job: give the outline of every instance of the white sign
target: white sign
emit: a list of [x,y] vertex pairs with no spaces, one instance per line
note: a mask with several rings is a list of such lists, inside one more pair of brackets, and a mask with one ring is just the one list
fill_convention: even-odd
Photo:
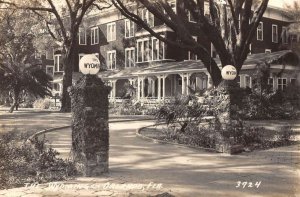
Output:
[[100,62],[98,58],[93,54],[88,54],[90,55],[85,55],[80,59],[79,64],[79,68],[81,72],[85,75],[89,74],[94,75],[98,73],[100,69]]
[[237,75],[237,71],[235,67],[231,65],[227,65],[224,67],[223,68],[221,72],[222,78],[226,80],[233,80],[235,79]]

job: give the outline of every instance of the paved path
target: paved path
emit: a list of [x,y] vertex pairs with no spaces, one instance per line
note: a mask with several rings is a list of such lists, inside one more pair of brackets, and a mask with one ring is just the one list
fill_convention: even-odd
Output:
[[[0,195],[7,196],[15,194],[19,194],[19,196],[48,196],[52,195],[61,196],[146,196],[146,194],[155,194],[167,192],[175,196],[193,196],[197,197],[206,196],[228,196],[232,197],[251,196],[264,196],[277,197],[286,196],[297,197],[300,193],[300,179],[299,166],[300,152],[299,145],[285,147],[263,151],[257,151],[250,153],[234,156],[230,156],[222,154],[212,153],[167,144],[163,145],[145,141],[135,137],[135,129],[153,123],[150,121],[129,122],[115,123],[110,124],[110,173],[104,177],[84,178],[78,178],[75,180],[64,182],[59,186],[64,188],[56,189],[48,185],[40,186],[37,188],[24,188],[0,191]],[[46,134],[55,149],[62,153],[62,157],[67,157],[70,149],[71,132],[69,128]],[[129,184],[142,184],[149,185],[150,182],[152,190],[148,190],[146,185],[146,191],[142,191],[136,188],[132,190],[124,189],[113,189],[108,187],[133,186]],[[244,189],[243,186],[237,187],[237,181],[248,182],[248,184]],[[153,188],[152,185],[161,183],[163,188],[157,186]],[[252,187],[247,187],[250,186],[249,182],[253,183]],[[73,187],[73,189],[66,189],[66,187]]]
[[[0,110],[0,134],[9,132],[16,131],[34,133],[45,129],[54,128],[65,126],[71,124],[71,113],[59,113],[58,111],[27,108],[22,108],[18,111],[14,111],[13,113],[8,113],[9,108],[5,108],[1,107]],[[120,120],[145,119],[149,119],[149,116],[122,116],[110,115],[110,120],[113,121]]]

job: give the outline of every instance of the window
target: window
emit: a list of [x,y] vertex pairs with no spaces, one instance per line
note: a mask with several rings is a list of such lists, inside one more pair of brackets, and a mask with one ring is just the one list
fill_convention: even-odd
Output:
[[116,40],[116,23],[115,22],[107,24],[107,41],[112,41]]
[[[191,53],[193,52],[188,51],[188,60],[197,60],[197,54]],[[197,37],[195,36],[193,36],[193,38],[197,43]]]
[[295,78],[291,78],[290,80],[290,84],[293,86],[297,85],[296,84],[296,79]]
[[[168,2],[171,8],[175,14],[177,13],[176,6],[176,1],[172,1],[174,2]],[[169,13],[168,15],[165,9],[163,10],[165,15],[167,15],[168,19],[170,19]]]
[[160,60],[164,59],[164,43],[158,40],[157,38],[153,37],[152,36],[152,41],[148,38],[142,39],[137,41],[137,62],[144,62]]
[[57,72],[62,72],[63,70],[62,57],[59,53],[59,55],[54,55],[54,71]]
[[252,87],[252,80],[250,76],[246,75],[245,76],[245,87],[253,88]]
[[268,78],[268,85],[270,89],[273,89],[274,83],[274,79],[272,78]]
[[260,22],[257,28],[257,40],[263,41],[263,22]]
[[125,67],[131,67],[135,66],[135,48],[133,47],[131,48],[126,48],[125,51]]
[[151,13],[145,8],[142,10],[142,20],[146,23],[147,23],[149,27],[154,27],[154,15]]
[[205,2],[204,5],[204,14],[206,18],[210,19],[210,13],[209,6],[208,2]]
[[54,74],[54,66],[48,65],[46,65],[46,74],[49,74],[47,75],[53,76]]
[[52,56],[54,55],[53,52],[53,48],[50,48],[50,50],[46,50],[45,52],[46,56],[46,59],[51,60],[53,60],[54,57]]
[[240,75],[237,76],[237,81],[238,87],[241,87],[241,79],[242,79]]
[[129,38],[134,36],[134,22],[128,19],[126,19],[125,22],[125,38]]
[[152,60],[152,55],[150,46],[150,42],[148,38],[147,40],[144,40],[144,51],[143,49],[144,53],[144,61],[147,61],[145,62]]
[[284,90],[286,88],[287,84],[287,79],[285,78],[278,78],[278,89],[280,90]]
[[143,62],[143,55],[144,51],[143,53],[144,48],[143,45],[143,41],[139,40],[138,42],[137,40],[137,62]]
[[265,49],[265,53],[271,53],[273,51],[270,49]]
[[172,2],[170,2],[170,5],[174,13],[177,13],[176,6],[176,0]]
[[188,15],[189,21],[190,22],[196,23],[196,21],[190,11],[188,11]]
[[95,28],[91,28],[91,45],[94,45],[99,43],[99,31],[98,27],[93,27]]
[[86,30],[83,28],[79,28],[79,33],[78,31],[79,39],[78,37],[79,41],[79,45],[86,45]]
[[161,41],[154,37],[152,37],[152,59],[153,61],[157,60],[161,60],[164,59],[164,42],[161,42]]
[[283,44],[287,44],[288,42],[288,34],[287,27],[282,27],[282,42]]
[[53,83],[53,87],[54,91],[60,92],[60,84],[58,83]]
[[272,25],[272,42],[274,43],[278,43],[278,26],[276,25]]
[[150,51],[149,44],[149,39],[145,39],[143,40],[138,40],[137,43],[137,51],[138,49],[137,54],[138,54],[137,58],[137,62],[143,62],[148,60],[148,62],[150,58],[149,55],[150,55],[149,52]]
[[107,68],[113,70],[111,69],[116,69],[116,50],[111,50],[113,51],[108,51],[107,54]]

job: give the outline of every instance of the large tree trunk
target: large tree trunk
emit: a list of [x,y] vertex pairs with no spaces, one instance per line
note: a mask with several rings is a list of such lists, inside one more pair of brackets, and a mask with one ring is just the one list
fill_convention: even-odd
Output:
[[64,69],[63,84],[63,88],[61,104],[62,104],[60,112],[71,112],[71,100],[68,91],[68,89],[71,85],[72,87],[72,78],[74,62],[76,55],[74,52],[74,46],[70,46],[65,49],[67,50],[63,50],[62,55],[64,57],[63,61]]
[[9,113],[12,113],[16,107],[16,110],[18,110],[19,100],[19,95],[20,93],[19,88],[15,88],[14,91],[14,100],[12,106],[10,108]]

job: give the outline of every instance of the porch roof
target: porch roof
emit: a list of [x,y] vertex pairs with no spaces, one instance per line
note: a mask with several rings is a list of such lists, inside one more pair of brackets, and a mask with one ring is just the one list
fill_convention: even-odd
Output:
[[[283,64],[288,65],[295,66],[299,65],[299,58],[295,53],[290,50],[281,50],[283,51],[279,51],[270,53],[260,53],[248,55],[247,59],[245,60],[244,65],[258,65],[263,63],[276,64]],[[215,59],[216,62],[219,66],[221,63],[219,59]],[[242,67],[242,69],[245,68],[247,69],[247,67]]]
[[[284,51],[280,51],[271,53],[263,53],[253,54],[249,55],[244,63],[242,70],[252,69],[256,67],[256,65],[262,64],[262,63],[290,65],[293,66],[297,66],[299,63],[299,59],[297,55],[293,52],[290,50],[282,50]],[[162,64],[152,67],[148,67],[134,74],[139,75],[157,74],[162,73],[179,73],[183,72],[196,71],[201,72],[206,71],[206,69],[204,65],[201,61],[189,60],[190,61],[174,62],[162,63]],[[216,63],[221,67],[221,63],[219,59],[215,59]]]
[[[139,76],[147,75],[147,76],[151,75],[168,74],[177,74],[188,72],[205,72],[206,69],[203,63],[199,60],[195,61],[196,60],[190,60],[186,61],[177,62],[175,61],[163,63],[150,67],[132,67],[121,70],[110,70],[98,73],[99,77],[106,79],[112,79],[133,78]],[[289,50],[280,51],[271,53],[262,53],[249,55],[244,63],[242,70],[246,70],[253,69],[258,65],[263,63],[267,63],[275,65],[286,65],[297,66],[299,63],[299,59],[296,54]],[[221,63],[219,59],[215,59],[216,63],[221,67]]]
[[205,71],[206,69],[201,61],[189,60],[190,61],[173,62],[169,62],[160,64],[156,66],[144,68],[138,72],[137,72],[133,74],[140,75],[156,74],[165,73],[180,73],[190,71]]
[[[110,71],[110,73],[106,73],[106,75],[104,76],[100,76],[103,77],[105,79],[119,79],[126,78],[126,79],[131,77],[134,78],[132,77],[137,77],[136,73],[144,69],[146,67],[129,67],[131,68],[127,68],[119,71]],[[109,71],[104,71],[107,72]]]

